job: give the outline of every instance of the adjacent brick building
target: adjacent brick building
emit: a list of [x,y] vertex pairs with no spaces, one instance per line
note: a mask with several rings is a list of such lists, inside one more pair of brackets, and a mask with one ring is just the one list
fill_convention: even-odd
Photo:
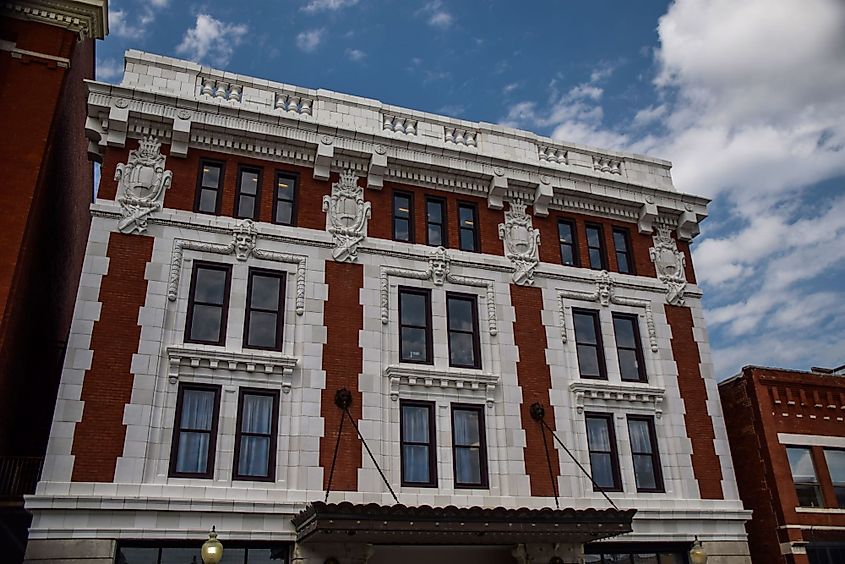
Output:
[[803,371],[747,366],[736,376],[719,384],[733,460],[743,461],[737,466],[736,475],[741,498],[746,508],[753,510],[753,518],[746,524],[753,562],[757,564],[837,564],[845,561],[845,383],[843,369]]

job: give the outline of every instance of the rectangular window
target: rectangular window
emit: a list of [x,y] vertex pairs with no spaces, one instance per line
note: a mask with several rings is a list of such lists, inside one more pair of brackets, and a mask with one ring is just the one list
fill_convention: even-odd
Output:
[[607,379],[603,346],[598,312],[590,310],[579,310],[573,309],[573,315],[576,345],[580,374],[582,378],[601,379]]
[[247,303],[245,320],[244,347],[280,351],[282,347],[285,295],[285,273],[255,269],[250,269],[247,292]]
[[470,405],[452,404],[452,434],[455,487],[484,488],[488,487],[487,462],[484,416],[484,406]]
[[261,180],[261,169],[249,167],[240,167],[239,170],[235,210],[235,217],[240,218],[246,218],[255,220],[258,218],[259,192]]
[[823,507],[821,488],[819,484],[812,455],[811,447],[786,447],[787,454],[799,504],[802,507]]
[[217,214],[219,209],[220,191],[223,181],[223,163],[207,161],[201,161],[195,206],[195,211],[202,213]]
[[625,274],[635,274],[635,267],[631,252],[629,233],[627,229],[619,228],[613,228],[613,236],[618,272]]
[[231,266],[209,263],[195,262],[194,267],[189,298],[185,336],[186,342],[220,345],[225,345],[226,327],[231,276]]
[[406,288],[399,288],[399,315],[400,361],[427,364],[432,364],[431,343],[431,304],[430,291]]
[[209,478],[213,477],[219,407],[220,386],[192,385],[180,385],[178,392],[170,466],[170,475],[176,477],[186,477]]
[[446,204],[445,200],[437,198],[427,198],[426,202],[427,244],[433,246],[439,246],[448,247],[448,242],[446,223]]
[[447,323],[450,367],[481,368],[479,336],[477,309],[477,300],[475,296],[456,294],[447,294]]
[[296,209],[295,205],[298,180],[298,175],[291,173],[278,171],[276,174],[276,182],[273,215],[273,223],[284,225],[295,225]]
[[647,382],[647,377],[638,324],[638,316],[616,313],[612,315],[618,358],[622,381]]
[[[585,416],[591,473],[594,481],[600,488],[606,491],[618,491],[622,490],[613,418],[613,414],[605,414],[589,413]],[[593,491],[599,491],[595,486]]]
[[403,485],[409,486],[435,487],[437,482],[436,473],[434,404],[427,402],[417,402],[401,401],[400,406],[401,477]]
[[275,476],[276,444],[278,421],[278,392],[269,390],[241,389],[240,393],[234,458],[235,462],[234,479],[273,481]]
[[832,482],[837,500],[837,506],[841,509],[845,509],[845,450],[837,449],[831,449],[825,448],[824,453],[829,472]]
[[598,270],[607,270],[607,263],[602,230],[601,225],[587,224],[586,229],[590,268]]
[[393,239],[397,241],[414,242],[413,223],[413,197],[411,193],[398,192],[394,192],[393,197]]
[[477,214],[476,205],[468,203],[458,203],[459,239],[459,249],[465,251],[479,251],[477,220]]
[[663,492],[662,472],[655,431],[653,418],[649,416],[636,416],[628,415],[628,428],[634,467],[636,487],[638,492]]
[[575,234],[576,232],[574,223],[569,220],[558,220],[558,226],[559,242],[561,257],[561,261],[563,265],[572,266],[579,266],[577,246]]

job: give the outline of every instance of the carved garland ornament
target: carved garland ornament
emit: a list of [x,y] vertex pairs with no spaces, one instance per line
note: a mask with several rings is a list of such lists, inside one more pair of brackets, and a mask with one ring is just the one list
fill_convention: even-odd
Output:
[[160,153],[160,143],[153,135],[140,139],[138,148],[129,152],[127,164],[117,164],[114,180],[118,181],[117,200],[121,207],[122,218],[117,225],[122,233],[145,233],[147,226],[147,219],[149,215],[162,209],[165,192],[170,186],[173,172],[165,170],[166,157]]
[[371,216],[371,204],[363,199],[363,188],[357,184],[357,175],[350,169],[342,173],[338,182],[333,184],[331,194],[323,197],[322,210],[327,213],[327,230],[333,237],[335,246],[332,252],[333,258],[339,262],[357,262],[358,245],[367,235],[368,220]]
[[658,279],[665,284],[667,288],[666,301],[671,305],[683,305],[685,300],[685,292],[687,284],[685,273],[685,256],[677,248],[676,241],[672,239],[670,229],[663,227],[659,227],[656,234],[653,238],[654,246],[649,249],[650,258],[655,265]]
[[233,229],[232,241],[227,244],[213,243],[193,240],[175,239],[173,247],[168,288],[168,297],[169,301],[175,301],[178,295],[178,288],[181,275],[184,250],[193,250],[224,255],[234,254],[239,261],[246,261],[250,256],[260,259],[297,265],[296,274],[296,300],[295,310],[298,315],[304,314],[306,256],[283,253],[256,248],[258,233],[252,220],[245,219]]
[[539,261],[538,249],[540,234],[539,230],[534,228],[531,216],[526,213],[526,204],[518,201],[512,201],[505,215],[505,223],[498,225],[499,237],[504,241],[506,258],[510,260],[515,269],[512,278],[514,283],[518,285],[534,285],[534,273]]

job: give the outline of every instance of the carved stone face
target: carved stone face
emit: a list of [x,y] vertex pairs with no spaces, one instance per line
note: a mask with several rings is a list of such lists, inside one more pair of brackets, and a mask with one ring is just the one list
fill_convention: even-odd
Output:
[[446,263],[442,260],[436,259],[431,262],[432,272],[432,278],[433,282],[437,285],[441,285],[444,283],[447,272]]
[[255,247],[255,238],[252,234],[239,232],[234,235],[235,250],[236,256],[239,260],[246,260],[251,254]]

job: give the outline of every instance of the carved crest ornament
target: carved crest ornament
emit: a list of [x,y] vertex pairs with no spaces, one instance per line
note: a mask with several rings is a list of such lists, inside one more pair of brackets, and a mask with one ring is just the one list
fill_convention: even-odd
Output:
[[322,210],[327,213],[327,231],[333,236],[334,244],[332,255],[335,260],[341,262],[357,262],[358,245],[367,235],[368,220],[371,216],[371,204],[364,201],[363,188],[358,185],[355,173],[350,169],[341,174],[338,182],[333,184],[331,194],[323,197]]
[[124,233],[145,233],[147,226],[147,219],[149,215],[162,209],[164,196],[171,183],[172,172],[165,170],[166,157],[160,153],[161,144],[155,137],[149,136],[139,140],[139,147],[129,153],[128,163],[117,165],[114,179],[118,182],[118,202],[121,207],[122,217],[118,224],[119,230]]
[[663,227],[659,227],[656,234],[653,238],[654,246],[649,249],[650,258],[655,265],[658,279],[666,285],[667,289],[666,302],[672,305],[683,305],[685,300],[685,292],[687,284],[685,276],[685,256],[677,248],[676,241],[672,239],[670,229]]
[[540,233],[538,229],[533,228],[533,223],[531,217],[526,211],[526,204],[518,201],[512,201],[507,212],[505,212],[505,222],[499,225],[499,236],[504,242],[506,256],[514,266],[514,272],[512,276],[513,282],[518,285],[534,285],[534,273],[539,261],[538,249]]

